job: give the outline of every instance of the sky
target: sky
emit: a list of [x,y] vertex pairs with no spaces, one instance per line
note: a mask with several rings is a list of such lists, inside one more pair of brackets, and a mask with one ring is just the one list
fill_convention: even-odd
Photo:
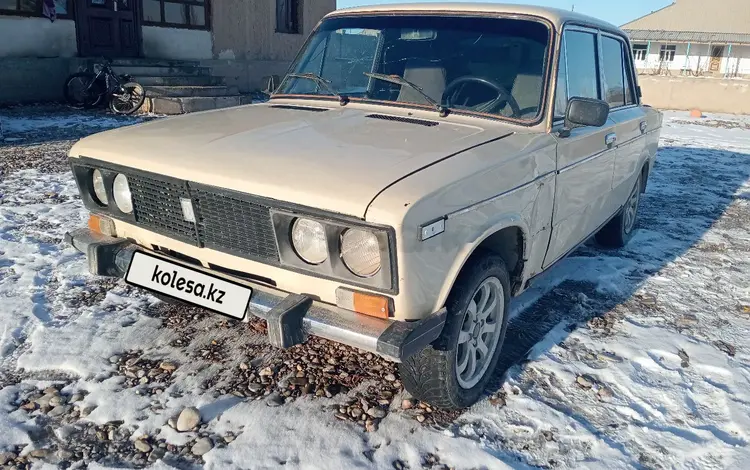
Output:
[[[510,3],[531,4],[559,8],[569,10],[574,6],[576,11],[585,14],[596,17],[620,26],[630,21],[673,3],[673,0],[632,0],[626,1],[614,0],[502,0],[503,3]],[[337,0],[337,8],[343,8],[362,5],[375,4],[418,2],[425,0]]]

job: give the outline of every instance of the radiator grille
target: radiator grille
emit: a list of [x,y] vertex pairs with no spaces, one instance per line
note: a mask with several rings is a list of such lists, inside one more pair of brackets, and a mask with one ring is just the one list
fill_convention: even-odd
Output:
[[[264,261],[278,262],[278,251],[276,246],[275,233],[270,214],[270,208],[263,204],[253,201],[251,196],[245,197],[233,195],[222,191],[193,186],[189,183],[175,180],[162,180],[140,174],[129,174],[128,178],[133,199],[134,213],[136,224],[152,231],[198,246],[203,246],[239,256]],[[197,224],[184,220],[180,198],[189,198],[193,205]]]
[[189,196],[185,182],[159,180],[143,175],[127,175],[133,200],[134,213],[137,224],[161,234],[169,236],[197,245],[198,241],[194,224],[184,220],[180,202],[180,198],[188,198]]
[[226,194],[200,189],[192,189],[196,209],[200,215],[198,226],[198,233],[205,246],[238,255],[255,257],[264,260],[278,261],[278,252],[269,207]]

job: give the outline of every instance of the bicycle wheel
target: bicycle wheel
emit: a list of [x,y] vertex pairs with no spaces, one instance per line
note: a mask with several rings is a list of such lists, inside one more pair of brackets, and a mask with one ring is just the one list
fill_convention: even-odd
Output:
[[79,72],[69,76],[66,80],[63,91],[66,102],[71,106],[78,109],[95,107],[101,102],[103,94],[100,86],[95,80],[95,74],[88,72]]
[[109,106],[111,111],[117,114],[128,115],[137,111],[143,104],[145,100],[145,90],[141,85],[135,82],[129,82],[122,85],[123,93],[113,93],[110,100]]

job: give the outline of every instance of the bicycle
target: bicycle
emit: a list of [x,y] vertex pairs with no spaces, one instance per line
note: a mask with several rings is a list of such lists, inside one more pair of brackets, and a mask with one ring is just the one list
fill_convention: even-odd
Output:
[[145,91],[143,86],[134,81],[132,77],[126,74],[118,75],[112,70],[110,60],[106,59],[100,64],[94,64],[95,73],[86,71],[72,74],[67,78],[64,87],[64,96],[70,106],[80,109],[86,109],[99,106],[103,100],[107,100],[110,109],[114,114],[128,115],[138,111],[145,101]]

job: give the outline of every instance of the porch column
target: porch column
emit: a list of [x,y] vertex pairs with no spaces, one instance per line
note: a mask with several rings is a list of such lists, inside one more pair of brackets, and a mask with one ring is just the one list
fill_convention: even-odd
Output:
[[730,74],[730,64],[732,49],[732,44],[729,44],[728,47],[727,57],[726,58],[725,77],[728,77]]

